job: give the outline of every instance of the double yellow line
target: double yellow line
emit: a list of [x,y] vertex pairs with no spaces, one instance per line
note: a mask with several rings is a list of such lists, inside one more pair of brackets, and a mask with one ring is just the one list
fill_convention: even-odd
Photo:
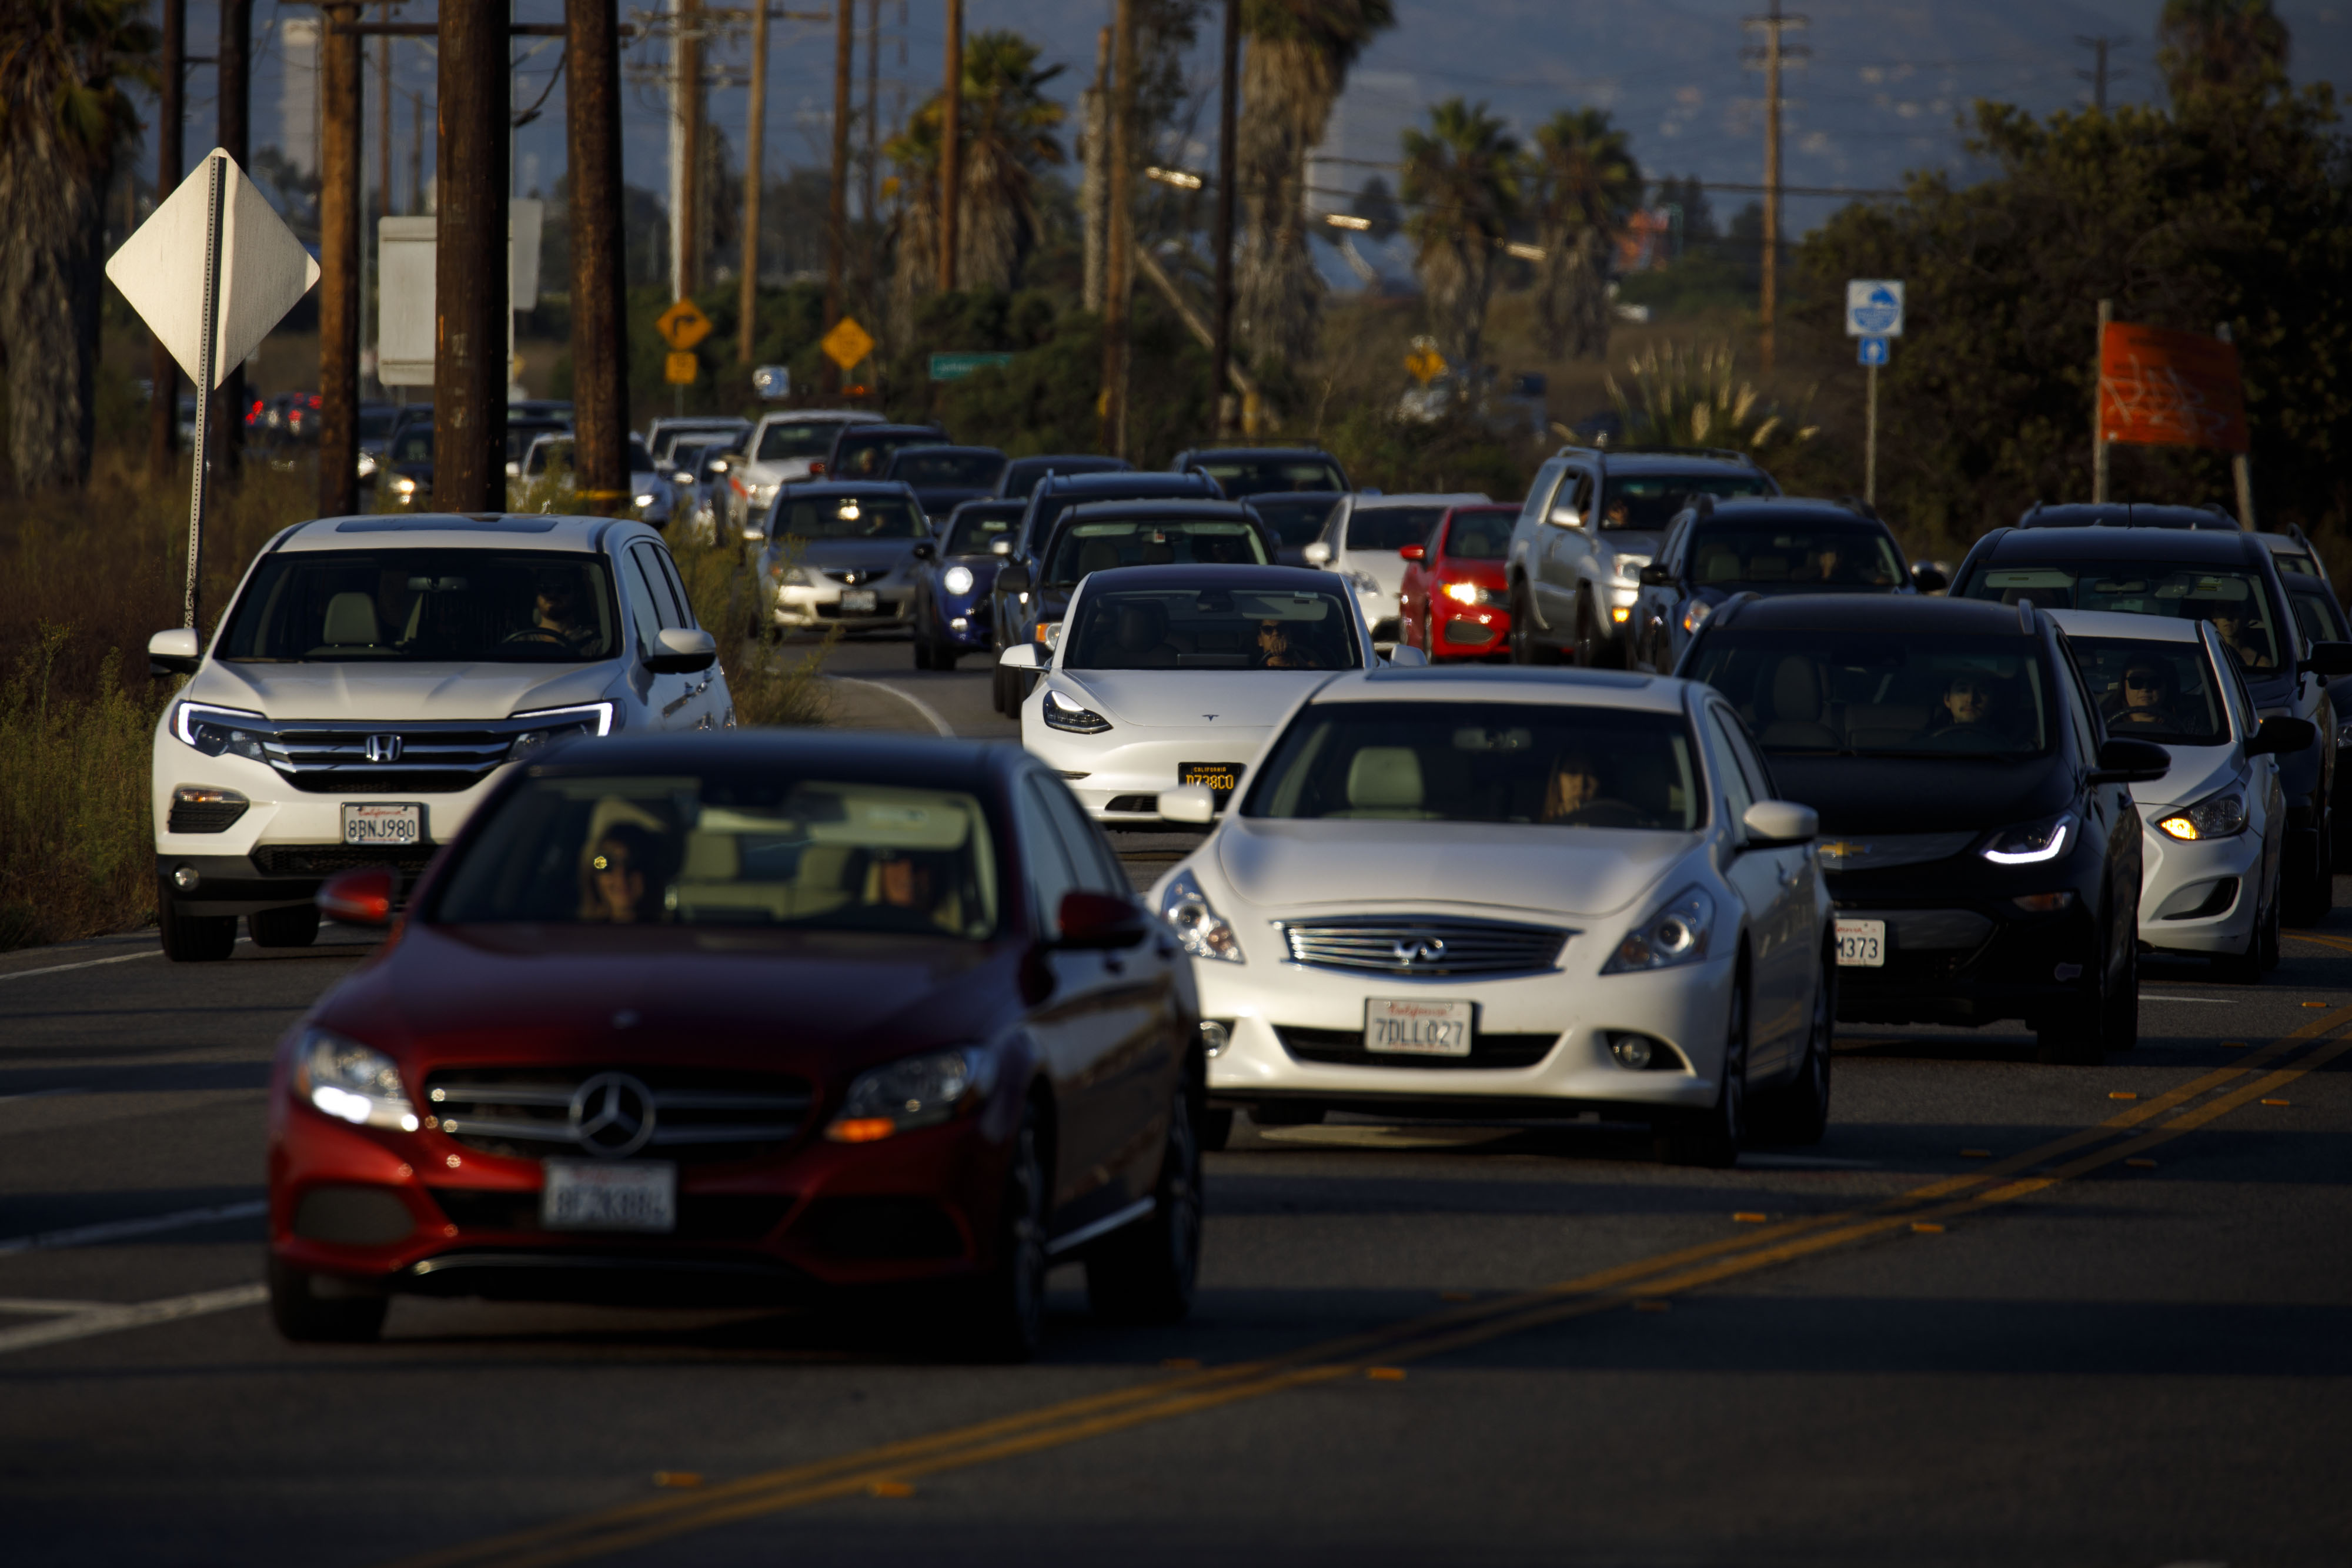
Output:
[[399,1568],[529,1568],[574,1563],[822,1501],[898,1488],[920,1477],[1000,1461],[1287,1390],[1364,1375],[1565,1320],[1664,1297],[1918,1227],[1932,1230],[2147,1153],[2276,1091],[2352,1049],[2352,1035],[2332,1039],[2352,1018],[2350,1006],[2334,1009],[2242,1059],[2080,1130],[1976,1170],[1931,1182],[1870,1206],[1771,1225],[1543,1287],[1462,1305],[1272,1357],[1183,1374],[995,1419],[548,1523],[405,1561]]

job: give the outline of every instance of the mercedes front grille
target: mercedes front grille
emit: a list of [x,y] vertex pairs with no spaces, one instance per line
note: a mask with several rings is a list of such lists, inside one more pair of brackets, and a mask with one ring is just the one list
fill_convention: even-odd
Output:
[[425,1107],[441,1132],[484,1153],[522,1158],[582,1157],[601,1152],[583,1135],[574,1097],[588,1082],[625,1074],[650,1091],[652,1128],[639,1153],[644,1156],[695,1163],[746,1159],[772,1152],[793,1139],[806,1119],[812,1101],[811,1085],[797,1077],[754,1072],[646,1067],[440,1071],[427,1076]]

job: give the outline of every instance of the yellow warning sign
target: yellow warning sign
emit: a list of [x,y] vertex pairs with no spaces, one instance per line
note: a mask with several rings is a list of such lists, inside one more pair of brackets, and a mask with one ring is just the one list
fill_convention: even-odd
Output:
[[872,352],[876,343],[869,333],[852,318],[844,316],[822,340],[820,346],[828,358],[845,371],[861,362]]
[[665,379],[667,383],[682,385],[692,384],[698,377],[698,361],[697,356],[690,352],[679,351],[667,354],[665,365]]
[[1425,384],[1446,371],[1447,364],[1443,356],[1432,347],[1417,347],[1405,357],[1404,367],[1418,382]]
[[681,351],[692,349],[714,329],[710,321],[690,300],[681,298],[671,305],[656,319],[656,327],[673,350]]

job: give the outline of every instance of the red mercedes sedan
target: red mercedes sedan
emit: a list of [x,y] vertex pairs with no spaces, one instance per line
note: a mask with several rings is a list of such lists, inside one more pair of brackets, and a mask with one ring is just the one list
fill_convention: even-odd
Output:
[[1471,505],[1449,508],[1423,544],[1406,546],[1399,552],[1407,563],[1401,591],[1399,642],[1422,649],[1430,660],[1486,658],[1507,653],[1510,614],[1505,565],[1518,507],[1507,505]]
[[[919,1288],[937,1301],[936,1328],[974,1354],[1018,1359],[1037,1347],[1048,1264],[1082,1258],[1094,1310],[1116,1320],[1168,1322],[1188,1312],[1199,1253],[1203,1042],[1189,959],[1133,899],[1121,863],[1059,779],[1018,747],[887,737],[740,733],[570,742],[510,777],[436,861],[378,955],[320,1001],[280,1044],[271,1088],[269,1290],[276,1325],[291,1339],[373,1339],[395,1292],[666,1303],[791,1301],[824,1290]],[[395,886],[390,871],[354,870],[328,883],[319,900],[335,919],[386,922]]]

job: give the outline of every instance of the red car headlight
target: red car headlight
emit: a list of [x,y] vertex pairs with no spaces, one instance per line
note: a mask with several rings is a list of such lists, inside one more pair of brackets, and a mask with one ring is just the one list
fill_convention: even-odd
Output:
[[385,1054],[331,1031],[316,1028],[307,1030],[296,1048],[293,1083],[296,1094],[322,1113],[356,1124],[393,1128],[409,1133],[418,1130],[419,1121],[405,1092],[396,1064]]

